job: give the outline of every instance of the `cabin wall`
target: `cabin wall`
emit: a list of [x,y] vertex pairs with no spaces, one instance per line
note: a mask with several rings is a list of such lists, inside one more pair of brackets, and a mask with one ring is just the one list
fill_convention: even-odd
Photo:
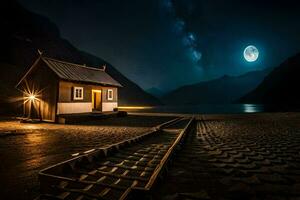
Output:
[[113,100],[108,100],[108,89],[113,89],[111,88],[105,88],[102,93],[102,100],[103,98],[102,107],[102,111],[105,112],[114,111],[112,110],[115,110],[113,109],[118,107],[118,92],[117,88],[114,88],[113,91]]
[[[101,90],[102,98],[102,111],[104,112],[109,111],[113,111],[114,108],[117,108],[118,104],[117,105],[118,99],[117,88],[113,87],[106,87],[89,84],[77,83],[76,82],[60,81],[59,84],[59,92],[58,101],[57,114],[64,114],[79,113],[92,112],[92,106],[93,108],[92,101],[92,90]],[[75,87],[82,87],[83,89],[83,99],[81,100],[75,100],[73,97],[73,88]],[[113,100],[108,100],[107,95],[108,88],[113,90]]]
[[24,117],[39,118],[46,121],[55,121],[56,117],[56,104],[58,80],[57,76],[43,63],[39,63],[36,67],[25,79],[18,88],[24,91],[32,92],[36,95],[37,99],[33,101],[28,101],[27,95],[24,95]]

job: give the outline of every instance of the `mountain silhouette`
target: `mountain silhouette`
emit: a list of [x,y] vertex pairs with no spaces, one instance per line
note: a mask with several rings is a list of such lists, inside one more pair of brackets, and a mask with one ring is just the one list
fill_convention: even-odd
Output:
[[237,99],[243,96],[256,87],[271,70],[269,68],[264,70],[258,71],[252,71],[240,76],[231,76],[225,75],[220,78],[209,81],[202,82],[195,84],[183,86],[163,96],[161,100],[166,104],[175,105],[181,105],[214,104],[228,104],[233,102]]
[[0,39],[1,43],[0,50],[0,65],[2,73],[0,73],[1,82],[0,91],[1,100],[0,101],[1,107],[9,109],[9,105],[8,101],[11,96],[21,95],[14,87],[16,83],[19,79],[38,57],[38,49],[43,52],[43,55],[74,63],[85,64],[94,67],[101,67],[105,65],[107,66],[106,70],[110,75],[125,87],[119,89],[119,105],[158,105],[162,103],[159,100],[146,92],[133,82],[120,73],[117,69],[103,59],[80,50],[76,48],[69,42],[65,39],[61,38],[59,30],[56,25],[45,17],[31,12],[22,7],[17,1],[11,0],[4,0],[1,4],[1,11],[0,18],[1,28]]
[[146,90],[146,91],[152,95],[158,98],[162,97],[165,93],[164,91],[160,89],[155,87],[152,87]]
[[299,88],[300,59],[300,53],[289,58],[285,61],[279,66],[273,69],[273,71],[267,76],[265,78],[255,89],[247,94],[241,98],[239,102],[244,103],[255,103],[273,105],[285,105],[286,107],[295,106],[300,106],[300,95],[298,94]]

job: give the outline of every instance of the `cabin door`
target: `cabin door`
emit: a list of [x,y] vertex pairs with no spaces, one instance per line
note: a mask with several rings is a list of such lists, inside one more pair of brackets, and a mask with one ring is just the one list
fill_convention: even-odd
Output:
[[100,94],[102,94],[101,90],[92,90],[92,104],[93,110],[100,111],[102,111],[102,97],[101,99],[102,95]]

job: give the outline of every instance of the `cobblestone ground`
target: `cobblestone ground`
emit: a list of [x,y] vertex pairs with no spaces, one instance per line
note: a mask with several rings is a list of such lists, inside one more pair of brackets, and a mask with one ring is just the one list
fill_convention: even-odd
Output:
[[0,120],[0,187],[0,199],[32,199],[38,194],[38,171],[55,163],[71,158],[71,154],[88,150],[97,147],[101,147],[122,141],[144,133],[152,127],[170,120],[175,117],[132,116],[126,117],[105,119],[78,125],[65,125],[41,123],[42,124],[22,124],[15,120]]
[[169,174],[157,193],[157,199],[300,199],[300,114],[290,113],[282,113],[280,114],[264,114],[242,115],[220,116],[205,116],[199,119],[197,126],[197,131],[189,135],[185,146],[175,159]]

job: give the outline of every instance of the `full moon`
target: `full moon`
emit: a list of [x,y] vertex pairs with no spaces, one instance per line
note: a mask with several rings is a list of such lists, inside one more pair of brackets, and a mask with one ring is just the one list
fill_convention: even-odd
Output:
[[244,51],[244,56],[245,60],[249,62],[253,62],[257,60],[259,55],[259,51],[258,50],[255,46],[251,45],[249,46],[247,46]]

